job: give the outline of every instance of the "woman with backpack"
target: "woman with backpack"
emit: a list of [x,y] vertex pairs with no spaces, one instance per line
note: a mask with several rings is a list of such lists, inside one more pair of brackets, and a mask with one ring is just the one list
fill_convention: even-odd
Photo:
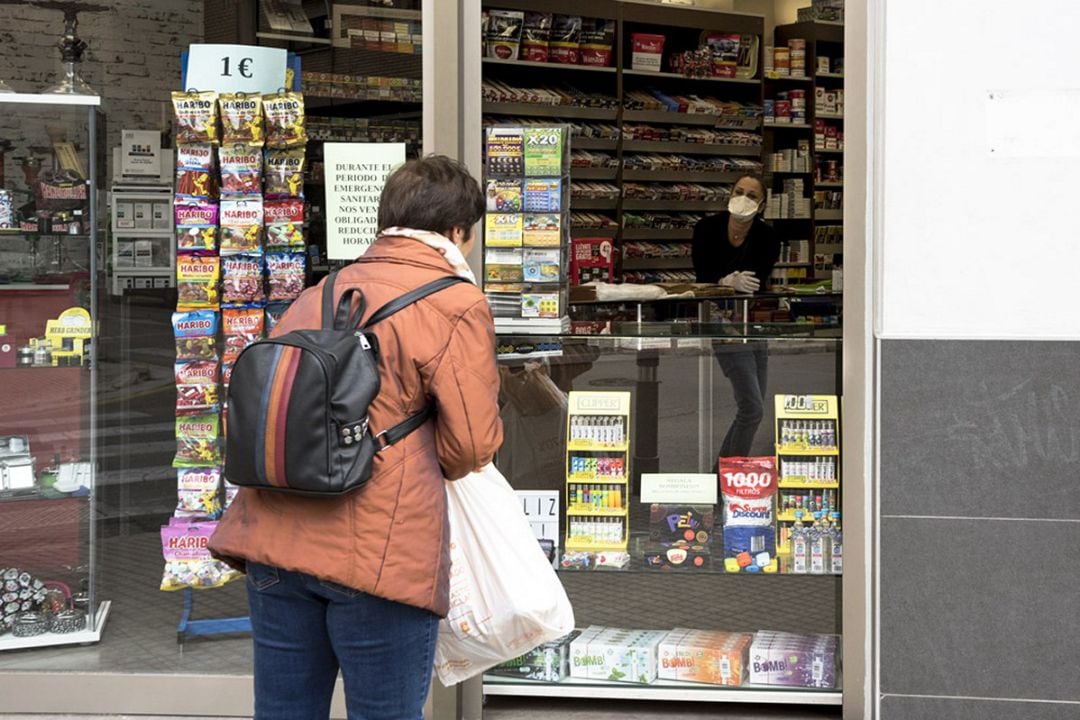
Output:
[[[334,307],[348,291],[361,290],[365,304],[354,293],[351,308],[367,317],[378,308],[441,277],[454,276],[466,279],[406,306],[367,330],[377,339],[380,390],[371,403],[363,430],[377,435],[432,407],[434,417],[376,454],[366,485],[340,497],[315,497],[242,487],[209,543],[214,555],[245,571],[254,634],[255,720],[326,720],[339,669],[343,677],[349,718],[372,720],[419,720],[430,684],[439,619],[449,612],[448,530],[444,478],[457,479],[491,462],[502,441],[493,320],[465,258],[474,242],[474,228],[486,208],[481,188],[460,162],[433,155],[406,163],[389,176],[380,198],[378,238],[359,260],[338,272],[333,287]],[[305,292],[284,315],[272,336],[322,327],[322,285]],[[289,437],[284,444],[303,443],[303,437]]]

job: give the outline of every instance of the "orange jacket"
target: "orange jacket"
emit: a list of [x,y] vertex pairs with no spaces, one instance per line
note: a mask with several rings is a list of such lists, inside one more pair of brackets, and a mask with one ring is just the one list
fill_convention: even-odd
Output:
[[[448,610],[448,530],[444,478],[457,479],[490,462],[503,440],[497,400],[499,387],[493,323],[487,302],[478,287],[462,282],[405,308],[371,329],[379,340],[381,390],[369,409],[373,432],[389,428],[430,403],[436,404],[437,418],[376,456],[370,481],[363,489],[334,500],[310,497],[241,488],[209,543],[212,554],[240,568],[248,560],[305,573],[383,598],[427,609],[444,617]],[[377,240],[360,261],[341,270],[334,289],[339,297],[348,287],[360,287],[366,299],[366,317],[387,302],[430,281],[453,273],[438,251],[413,239],[387,237]],[[321,286],[306,291],[282,318],[273,335],[321,325]]]

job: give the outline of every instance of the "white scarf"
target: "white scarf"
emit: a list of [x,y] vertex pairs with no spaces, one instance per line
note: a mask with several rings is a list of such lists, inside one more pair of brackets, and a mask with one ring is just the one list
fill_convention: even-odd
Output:
[[448,238],[435,232],[402,227],[391,227],[380,232],[378,237],[406,237],[420,242],[436,250],[442,255],[456,275],[467,280],[475,285],[476,279],[459,247]]

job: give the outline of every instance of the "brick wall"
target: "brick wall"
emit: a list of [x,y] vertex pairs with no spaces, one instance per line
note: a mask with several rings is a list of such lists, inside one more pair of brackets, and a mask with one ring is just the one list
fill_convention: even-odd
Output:
[[[180,54],[190,43],[203,41],[203,2],[196,0],[111,0],[94,4],[109,6],[108,12],[80,14],[79,35],[90,45],[82,71],[84,79],[103,97],[103,110],[107,117],[109,149],[118,143],[121,128],[162,129],[171,111],[169,93],[180,85]],[[0,5],[0,77],[17,92],[39,92],[56,81],[60,67],[59,51],[56,46],[63,29],[63,13],[28,6]],[[4,113],[0,115],[0,137],[15,143],[15,150],[9,154],[5,169],[9,184],[22,178],[10,156],[25,153],[26,146],[49,146],[44,126],[58,117]],[[232,0],[212,0],[213,4],[231,4]],[[47,158],[47,152],[37,152],[38,157]]]

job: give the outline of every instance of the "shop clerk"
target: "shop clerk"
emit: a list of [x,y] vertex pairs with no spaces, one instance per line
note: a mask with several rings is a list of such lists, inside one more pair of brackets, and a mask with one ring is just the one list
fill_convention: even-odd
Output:
[[[765,288],[781,249],[771,227],[759,218],[765,202],[765,186],[759,178],[748,175],[740,178],[733,188],[727,211],[707,217],[697,223],[694,229],[692,244],[692,258],[697,281],[701,283],[715,283],[732,287],[738,294],[752,294]],[[725,375],[731,383],[737,408],[735,417],[724,438],[719,452],[722,457],[751,455],[755,435],[764,415],[767,378],[767,343],[759,341],[750,343],[734,342],[718,342],[714,344],[714,353]]]

